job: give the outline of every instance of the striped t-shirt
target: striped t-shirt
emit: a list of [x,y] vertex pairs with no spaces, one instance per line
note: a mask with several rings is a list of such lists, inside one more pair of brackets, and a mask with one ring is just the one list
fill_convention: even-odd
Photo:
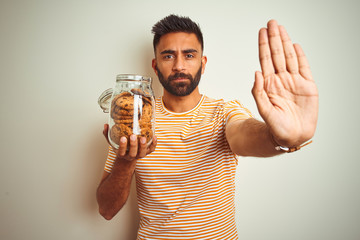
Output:
[[[161,98],[156,98],[156,116],[155,133],[157,137],[157,143],[156,150],[144,158],[137,160],[135,172],[138,203],[140,215],[140,221],[138,233],[138,240],[173,239],[219,239],[223,240],[238,239],[235,220],[235,174],[237,162],[237,156],[231,151],[225,136],[225,127],[228,121],[236,119],[245,119],[251,117],[251,113],[237,101],[224,102],[224,100],[216,100],[203,96],[196,107],[185,113],[174,113],[165,108]],[[115,158],[115,154],[111,147],[104,170],[110,172]]]

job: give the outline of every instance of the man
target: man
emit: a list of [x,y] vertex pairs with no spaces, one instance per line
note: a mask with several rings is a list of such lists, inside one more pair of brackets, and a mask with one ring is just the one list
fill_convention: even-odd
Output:
[[[297,150],[314,135],[317,121],[318,107],[318,93],[305,56],[300,46],[292,44],[284,28],[271,19],[266,27],[259,30],[259,55],[262,72],[255,72],[255,81],[252,92],[264,122],[258,121],[237,101],[226,102],[209,98],[199,93],[198,84],[206,66],[207,57],[203,55],[203,39],[199,26],[187,18],[170,15],[153,26],[155,57],[152,62],[152,66],[164,88],[163,97],[156,99],[156,136],[148,148],[143,137],[138,143],[136,136],[130,137],[130,148],[126,151],[127,141],[125,137],[120,138],[120,146],[118,150],[110,149],[103,177],[97,192],[100,213],[107,219],[111,219],[124,205],[128,197],[132,176],[135,172],[140,216],[140,224],[138,232],[138,239],[237,239],[234,204],[235,172],[238,156],[270,157],[284,152]],[[104,126],[104,135],[107,136],[108,126]]]

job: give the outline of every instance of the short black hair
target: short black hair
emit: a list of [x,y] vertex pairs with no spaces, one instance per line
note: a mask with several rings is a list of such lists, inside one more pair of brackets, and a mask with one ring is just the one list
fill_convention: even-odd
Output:
[[152,28],[152,32],[154,35],[153,42],[154,52],[159,42],[161,37],[166,34],[176,32],[194,33],[196,36],[201,45],[201,49],[203,50],[204,48],[203,37],[199,24],[198,24],[194,22],[188,17],[179,16],[172,14],[168,16],[157,22]]

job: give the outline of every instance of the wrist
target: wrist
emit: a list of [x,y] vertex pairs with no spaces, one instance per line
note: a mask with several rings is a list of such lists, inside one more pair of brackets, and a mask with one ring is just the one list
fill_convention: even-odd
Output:
[[117,155],[115,159],[114,166],[114,167],[119,168],[124,170],[126,169],[130,171],[134,171],[135,167],[136,167],[137,159],[134,159],[130,160],[124,157],[119,156]]
[[275,150],[284,152],[289,153],[297,151],[313,142],[311,141],[313,140],[309,140],[297,146],[290,146],[292,147],[283,146],[276,141],[275,137],[270,132],[271,138],[271,140],[274,146]]

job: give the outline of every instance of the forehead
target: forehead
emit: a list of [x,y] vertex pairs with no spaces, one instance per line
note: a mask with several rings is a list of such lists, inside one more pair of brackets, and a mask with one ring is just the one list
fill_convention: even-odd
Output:
[[199,53],[201,50],[201,45],[196,36],[194,33],[176,32],[172,33],[170,33],[166,34],[161,37],[156,49],[157,52],[161,52],[164,50],[177,50],[192,49],[196,49]]

